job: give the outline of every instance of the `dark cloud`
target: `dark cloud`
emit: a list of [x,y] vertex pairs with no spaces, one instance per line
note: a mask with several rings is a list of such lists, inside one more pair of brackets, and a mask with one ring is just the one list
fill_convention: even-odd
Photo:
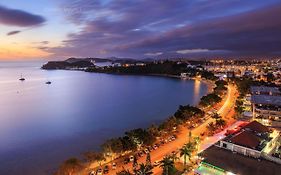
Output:
[[219,0],[215,1],[209,0],[193,0],[187,1],[183,0],[173,1],[165,0],[153,1],[149,0],[135,1],[126,0],[108,1],[102,1],[78,0],[66,6],[71,9],[79,8],[84,10],[77,10],[67,16],[68,19],[76,24],[81,24],[85,27],[78,33],[69,34],[68,39],[63,42],[63,46],[55,48],[48,49],[57,56],[114,56],[136,57],[157,56],[161,57],[182,56],[220,56],[225,55],[229,56],[238,55],[270,55],[274,53],[280,53],[281,39],[281,4],[276,0],[249,0],[245,1],[233,0]]
[[39,25],[45,22],[46,20],[44,17],[26,12],[21,10],[14,9],[10,9],[2,6],[0,6],[0,24],[12,26],[26,27]]
[[15,31],[11,31],[7,33],[8,36],[17,34],[21,32],[22,31],[17,31],[19,30]]

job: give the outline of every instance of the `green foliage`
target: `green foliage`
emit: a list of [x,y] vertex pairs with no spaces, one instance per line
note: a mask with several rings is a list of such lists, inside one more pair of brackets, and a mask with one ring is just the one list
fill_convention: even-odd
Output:
[[208,106],[212,105],[221,101],[223,99],[217,95],[213,93],[212,93],[210,94],[209,94],[205,96],[204,96],[200,99],[200,103],[199,103],[200,105],[205,107]]
[[173,159],[169,156],[167,156],[163,158],[164,159],[160,161],[160,166],[163,170],[163,173],[161,174],[166,175],[174,175],[176,171],[175,166],[174,159]]
[[180,105],[178,109],[175,113],[174,115],[176,119],[184,121],[195,116],[203,116],[205,112],[200,109],[196,107],[188,105],[184,106]]
[[152,175],[153,174],[152,169],[152,167],[142,163],[139,165],[139,169],[138,169],[134,171],[136,175]]
[[126,134],[130,139],[131,140],[135,143],[133,144],[139,145],[143,145],[141,144],[147,145],[151,145],[155,140],[155,138],[151,133],[144,129],[138,128],[139,129],[130,130],[132,131],[125,132],[125,136]]
[[244,111],[243,105],[243,101],[242,98],[244,97],[239,96],[236,101],[235,104],[235,109],[234,107],[235,111],[239,114],[242,114]]
[[91,151],[83,153],[83,155],[86,161],[89,162],[97,161],[101,161],[105,160],[105,158],[103,154],[104,153],[98,152],[92,152]]
[[65,175],[78,174],[84,167],[80,160],[76,158],[71,158],[67,160],[59,167],[59,169],[56,173],[56,175]]
[[97,68],[90,68],[86,71],[93,72],[113,73],[124,74],[159,74],[174,75],[178,75],[181,73],[186,71],[187,70],[186,66],[187,64],[185,63],[177,64],[177,62],[171,61],[165,61],[162,63],[163,62],[155,63],[149,63],[144,66],[137,66],[121,67],[117,67]]
[[216,81],[217,80],[217,76],[216,78],[215,75],[211,72],[207,71],[203,71],[199,74],[201,74],[201,77],[209,80]]
[[214,93],[216,94],[220,94],[219,95],[226,91],[227,89],[226,84],[227,86],[227,82],[223,80],[219,80],[215,82],[216,86],[214,89]]
[[146,165],[148,166],[152,166],[150,153],[147,153],[146,158]]

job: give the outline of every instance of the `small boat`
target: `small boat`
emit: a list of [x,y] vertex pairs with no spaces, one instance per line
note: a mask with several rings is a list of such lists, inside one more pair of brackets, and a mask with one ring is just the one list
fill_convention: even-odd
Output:
[[22,73],[21,75],[21,78],[18,80],[23,81],[25,81],[25,78],[22,77]]
[[51,81],[47,81],[46,84],[51,84]]

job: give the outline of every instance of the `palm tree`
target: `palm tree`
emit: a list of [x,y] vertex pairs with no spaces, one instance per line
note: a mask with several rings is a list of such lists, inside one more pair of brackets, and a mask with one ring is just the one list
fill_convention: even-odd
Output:
[[214,113],[212,116],[212,118],[216,120],[221,119],[221,117],[218,113]]
[[218,119],[217,121],[216,119],[216,125],[219,125],[217,126],[222,127],[226,125],[226,121],[222,119]]
[[201,140],[200,137],[196,136],[198,137],[194,137],[193,141],[194,139],[194,144],[197,150],[198,148],[198,146]]
[[210,133],[213,134],[216,129],[217,129],[215,124],[213,123],[215,122],[210,122],[207,127]]
[[137,158],[138,157],[134,156],[133,162],[132,166],[133,164],[133,169],[135,170],[136,169],[138,165]]
[[171,172],[173,171],[175,166],[174,165],[174,161],[168,156],[167,156],[163,158],[164,159],[160,161],[160,166],[163,170],[163,175],[168,175],[172,174]]
[[190,132],[189,130],[189,142],[191,142],[192,134],[191,130]]
[[72,175],[76,174],[84,168],[84,167],[79,159],[75,158],[71,158],[67,160],[60,166],[60,167],[57,173],[55,174],[60,175]]
[[139,169],[134,171],[136,175],[149,175],[153,174],[152,169],[152,167],[144,164],[142,163],[141,162]]
[[150,153],[147,153],[146,160],[146,164],[147,166],[151,166],[151,158]]
[[190,161],[191,161],[192,152],[195,150],[195,146],[194,143],[190,142],[189,142],[183,146],[180,150],[180,156],[184,156],[184,165],[186,168],[187,156]]
[[187,157],[189,157],[190,159],[191,155],[191,150],[189,149],[185,146],[183,146],[180,150],[180,155],[181,157],[184,156],[184,167],[186,168]]

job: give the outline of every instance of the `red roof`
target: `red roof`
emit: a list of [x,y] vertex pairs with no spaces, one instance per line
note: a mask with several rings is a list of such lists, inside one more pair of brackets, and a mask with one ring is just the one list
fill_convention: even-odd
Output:
[[242,128],[246,129],[249,129],[253,131],[258,133],[262,133],[269,132],[269,128],[256,121],[253,121],[249,123]]
[[253,148],[253,149],[257,147],[260,143],[260,139],[250,131],[244,131],[235,136],[230,139],[231,142],[235,144],[251,148]]

